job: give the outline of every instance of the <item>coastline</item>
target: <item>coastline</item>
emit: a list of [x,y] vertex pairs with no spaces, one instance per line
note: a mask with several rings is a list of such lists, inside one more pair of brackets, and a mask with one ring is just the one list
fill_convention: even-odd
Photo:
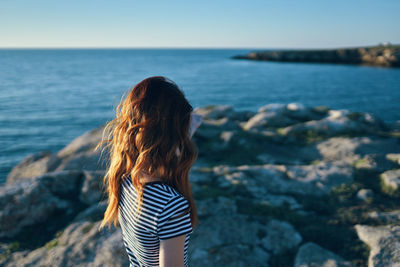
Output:
[[[334,110],[325,106],[306,107],[299,103],[282,104],[272,103],[262,107],[256,112],[234,110],[231,106],[213,105],[196,108],[195,113],[201,114],[205,120],[192,137],[199,149],[199,157],[190,174],[190,180],[202,224],[194,230],[189,249],[189,260],[192,266],[220,266],[224,264],[276,265],[297,266],[332,260],[339,266],[365,266],[372,257],[377,267],[397,263],[394,248],[400,243],[398,220],[400,213],[400,125],[389,125],[371,114],[342,109]],[[36,264],[43,265],[83,265],[93,261],[98,265],[126,266],[128,260],[122,243],[120,227],[102,231],[97,230],[107,205],[101,182],[105,173],[105,155],[92,150],[101,138],[103,125],[85,133],[56,153],[37,153],[29,156],[15,166],[0,189],[0,203],[4,206],[0,217],[0,265],[8,266]],[[372,236],[379,239],[379,243],[370,242]]]

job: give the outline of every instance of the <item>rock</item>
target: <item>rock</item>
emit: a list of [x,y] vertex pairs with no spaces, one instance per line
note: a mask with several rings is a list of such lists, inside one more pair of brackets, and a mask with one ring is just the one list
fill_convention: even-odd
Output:
[[301,111],[305,110],[305,106],[301,103],[300,103],[292,102],[294,103],[290,103],[287,105],[287,109],[293,111]]
[[351,263],[345,260],[341,257],[328,250],[327,250],[312,242],[307,242],[300,247],[297,253],[295,260],[294,266],[297,267],[348,267],[353,266]]
[[322,194],[330,192],[332,188],[342,184],[347,184],[353,182],[353,170],[349,167],[340,163],[334,163],[320,162],[316,164],[309,165],[287,166],[286,169],[286,174],[291,180],[295,180],[301,183],[309,183],[316,190],[315,194]]
[[287,222],[274,219],[270,220],[265,228],[266,235],[261,241],[263,247],[268,251],[273,254],[277,254],[296,247],[301,243],[302,239],[301,235],[294,229],[292,225]]
[[329,110],[328,116],[318,120],[311,120],[303,123],[299,123],[285,127],[281,131],[282,134],[287,136],[296,137],[297,139],[322,137],[322,138],[340,135],[343,134],[375,134],[379,131],[385,130],[385,124],[378,118],[366,113],[355,113],[358,115],[354,115],[349,110],[343,109],[338,110]]
[[271,103],[266,105],[265,105],[261,107],[258,109],[258,113],[267,112],[265,111],[276,112],[281,112],[285,111],[286,107],[286,105],[281,103]]
[[101,141],[104,128],[104,125],[97,128],[86,132],[82,135],[73,140],[73,141],[64,148],[57,153],[57,157],[61,159],[59,166],[55,169],[56,171],[67,170],[94,170],[92,171],[101,170],[105,170],[106,164],[104,161],[106,154],[104,155],[102,157],[102,149],[94,150],[98,143]]
[[73,170],[105,170],[104,153],[102,158],[102,152],[99,148],[98,152],[93,150],[101,140],[104,127],[103,125],[95,129],[88,131],[75,139],[69,144],[54,155],[49,152],[44,151],[31,155],[26,158],[13,168],[7,178],[7,183],[10,183],[19,179],[35,177],[52,171]]
[[260,204],[274,206],[279,206],[286,205],[292,210],[298,210],[303,208],[301,204],[298,203],[294,197],[289,196],[285,195],[273,194],[265,194],[265,195],[259,198],[257,198],[257,202]]
[[237,244],[224,244],[217,248],[210,248],[206,251],[202,249],[197,249],[192,252],[193,257],[189,257],[189,265],[194,266],[227,266],[238,267],[257,266],[270,267],[268,261],[270,257],[268,253],[258,247],[251,248],[251,247],[247,245]]
[[51,241],[45,246],[34,250],[30,252],[18,253],[14,253],[7,261],[2,263],[2,266],[85,266],[125,266],[129,265],[129,260],[122,242],[122,234],[120,228],[115,229],[114,227],[110,230],[98,231],[99,222],[95,223],[89,222],[77,222],[71,224],[64,230],[60,236]]
[[381,138],[369,136],[363,137],[354,137],[350,138],[344,137],[334,137],[315,143],[314,146],[319,153],[322,161],[339,161],[357,168],[368,168],[368,169],[380,172],[386,170],[392,166],[391,162],[387,160],[385,154],[400,150],[400,145],[395,138]]
[[254,129],[258,130],[262,129],[266,127],[283,127],[294,123],[292,119],[287,118],[284,114],[279,113],[276,111],[265,111],[267,112],[262,112],[258,113],[251,118],[242,126],[244,130],[252,130]]
[[381,180],[383,184],[384,190],[390,193],[395,193],[399,191],[400,181],[400,169],[396,169],[394,170],[390,170],[386,171],[380,175]]
[[[199,218],[203,218],[193,235],[191,241],[189,248],[189,255],[192,255],[191,262],[192,266],[203,266],[206,264],[210,266],[219,266],[223,264],[230,266],[268,266],[268,261],[271,254],[277,254],[296,247],[301,242],[302,238],[298,232],[288,222],[272,219],[265,225],[259,223],[253,220],[249,220],[248,216],[238,213],[236,207],[234,200],[224,197],[219,197],[215,200],[211,198],[198,203]],[[233,252],[238,253],[245,253],[242,258]]]
[[370,199],[372,199],[373,195],[373,191],[370,189],[360,189],[357,193],[357,197],[359,200],[366,201]]
[[384,224],[398,224],[400,221],[400,210],[395,210],[391,211],[383,212],[372,211],[368,213],[368,217],[370,218],[377,219],[383,223]]
[[96,171],[85,171],[87,170],[83,171],[84,176],[81,191],[80,198],[79,196],[80,201],[88,205],[90,205],[99,202],[102,197],[106,197],[107,196],[103,195],[104,191],[103,180],[105,173],[106,172],[102,170]]
[[362,157],[356,153],[357,149],[364,144],[368,144],[374,141],[369,137],[356,137],[352,138],[338,137],[331,137],[331,138],[319,142],[315,144],[317,149],[321,155],[323,161],[342,161],[350,165]]
[[242,184],[257,198],[261,198],[267,194],[296,194],[320,196],[329,193],[332,188],[343,183],[349,183],[353,181],[353,173],[351,167],[344,165],[333,163],[319,162],[321,163],[310,165],[295,165],[291,166],[267,164],[263,165],[244,165],[236,167],[226,168],[222,166],[216,167],[213,170],[215,174],[220,176],[219,184],[224,187],[234,184]]
[[377,163],[379,159],[378,160],[379,155],[375,154],[373,155],[366,155],[362,158],[354,163],[354,167],[357,169],[365,169],[374,170],[378,170],[378,163]]
[[209,105],[211,106],[199,107],[195,108],[194,111],[197,115],[198,114],[202,115],[204,120],[210,119],[213,120],[217,120],[223,118],[227,118],[231,115],[233,111],[233,107],[229,105]]
[[392,161],[400,165],[400,154],[398,153],[388,153],[390,154],[386,154],[386,157],[387,159]]
[[243,122],[247,121],[257,113],[252,111],[245,111],[247,110],[242,111],[238,110],[231,114],[230,115],[230,120],[237,122]]
[[21,232],[24,228],[50,219],[55,212],[62,210],[66,213],[73,213],[75,207],[71,205],[74,197],[78,196],[82,176],[80,171],[63,171],[48,173],[44,175],[35,177],[28,180],[19,180],[14,183],[6,184],[0,187],[0,204],[2,208],[0,212],[0,237],[13,237]]
[[98,163],[99,159],[101,158],[100,154],[102,153],[100,152],[97,153],[93,152],[88,152],[86,153],[81,153],[77,155],[64,160],[61,163],[56,169],[56,171],[67,170],[77,170],[75,169],[84,170],[89,170],[93,171],[105,169],[99,166],[104,163]]
[[218,140],[222,132],[227,131],[233,131],[235,134],[240,128],[240,126],[234,122],[225,117],[226,118],[222,118],[215,120],[206,120],[206,118],[203,122],[199,127],[194,135],[195,140],[201,139],[206,140],[212,142],[214,142]]
[[47,151],[42,151],[37,153],[30,155],[23,160],[11,170],[7,177],[7,183],[15,182],[20,179],[30,178],[41,175],[54,170],[59,163],[60,159],[56,156]]
[[71,222],[71,223],[75,222],[84,221],[96,222],[103,219],[103,217],[107,207],[107,200],[104,200],[98,203],[94,204],[93,204],[76,215],[76,216]]
[[206,121],[212,121],[219,120],[225,118],[226,118],[230,121],[235,121],[237,122],[246,121],[255,114],[255,112],[249,111],[234,111],[232,106],[228,105],[208,105],[210,106],[200,107],[196,107],[194,110],[195,113],[203,116],[203,120]]
[[379,266],[400,266],[400,254],[398,253],[400,250],[400,226],[396,225],[380,226],[370,226],[357,224],[355,227],[358,237],[365,243],[370,247],[370,253],[368,263],[368,267]]
[[[273,142],[267,142],[258,144],[260,151],[258,155],[256,154],[257,159],[263,164],[273,164],[298,165],[302,165],[309,164],[311,161],[320,156],[318,150],[313,147],[306,147],[295,145],[286,146],[279,142],[279,138],[274,138]],[[254,142],[254,146],[256,147],[258,143]],[[277,143],[273,143],[276,141]]]
[[242,128],[245,130],[260,131],[265,128],[272,127],[285,127],[292,124],[305,121],[314,119],[321,118],[320,114],[313,112],[312,109],[304,107],[304,105],[297,103],[290,103],[286,105],[279,103],[272,103],[259,108],[258,112],[246,122],[241,124]]
[[[189,246],[189,260],[192,266],[219,266],[223,265],[232,266],[268,266],[269,253],[262,249],[260,239],[258,235],[259,230],[266,227],[254,221],[249,221],[247,216],[242,214],[237,213],[235,202],[229,198],[219,197],[216,200],[208,199],[198,203],[198,209],[200,220],[198,227],[191,237],[191,243]],[[243,255],[243,257],[238,257],[238,255]],[[235,254],[237,253],[245,253],[243,254]]]
[[323,118],[326,114],[327,113],[316,112],[316,110],[312,107],[305,107],[303,104],[294,102],[292,103],[287,104],[286,108],[288,117],[297,121],[298,122],[302,122],[312,120],[317,120]]
[[221,132],[220,138],[224,141],[225,144],[229,144],[229,143],[234,135],[234,132],[232,131],[225,131]]

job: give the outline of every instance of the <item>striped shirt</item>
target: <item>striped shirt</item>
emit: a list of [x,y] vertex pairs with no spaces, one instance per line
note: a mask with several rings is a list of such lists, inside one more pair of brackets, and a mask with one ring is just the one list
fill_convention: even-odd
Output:
[[122,232],[122,237],[130,262],[130,267],[137,266],[159,266],[159,256],[160,240],[162,240],[186,234],[184,249],[184,267],[188,266],[187,252],[190,235],[193,231],[190,219],[190,212],[186,212],[183,216],[178,216],[183,214],[189,207],[189,201],[173,187],[162,181],[154,181],[148,182],[144,185],[142,209],[138,219],[135,211],[137,206],[136,199],[136,190],[129,176],[121,182],[121,194],[118,217]]

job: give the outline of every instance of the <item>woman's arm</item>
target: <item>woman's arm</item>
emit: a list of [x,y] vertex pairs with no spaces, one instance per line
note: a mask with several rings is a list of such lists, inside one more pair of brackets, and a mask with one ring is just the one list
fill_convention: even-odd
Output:
[[184,247],[185,239],[186,235],[184,234],[179,236],[163,240],[160,240],[160,246],[159,259],[160,267],[184,267]]

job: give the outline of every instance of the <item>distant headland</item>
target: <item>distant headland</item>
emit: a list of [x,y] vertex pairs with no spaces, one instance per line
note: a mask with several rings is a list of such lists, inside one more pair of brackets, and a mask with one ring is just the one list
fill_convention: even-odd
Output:
[[298,49],[267,51],[255,51],[251,52],[246,55],[238,55],[231,57],[234,59],[243,59],[263,61],[294,62],[325,63],[351,64],[390,67],[400,67],[400,45],[393,45],[389,43],[386,43],[375,46],[348,48],[328,49]]

